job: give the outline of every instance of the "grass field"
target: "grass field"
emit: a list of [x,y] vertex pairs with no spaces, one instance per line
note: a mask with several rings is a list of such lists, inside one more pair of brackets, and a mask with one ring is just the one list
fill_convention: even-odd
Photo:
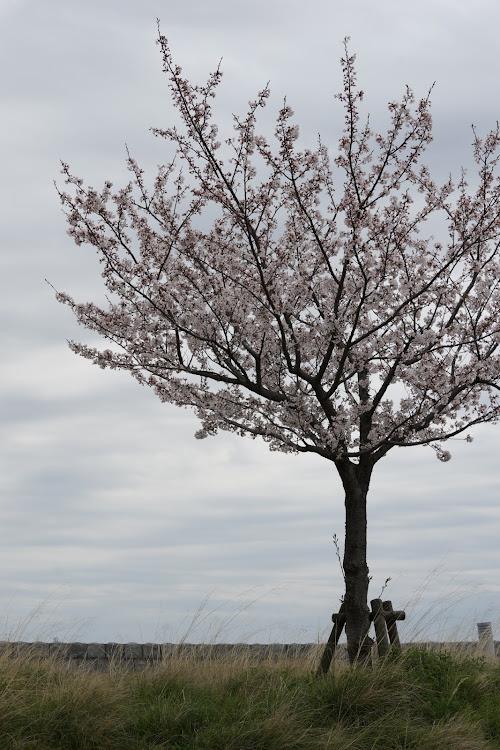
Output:
[[466,658],[451,653],[409,650],[400,657],[379,664],[370,669],[337,664],[326,677],[314,677],[312,657],[291,662],[269,662],[258,664],[234,654],[226,660],[201,661],[174,657],[150,670],[134,673],[115,665],[109,673],[90,672],[80,668],[69,670],[56,661],[3,656],[0,660],[0,750],[187,750],[371,750],[377,748],[381,750],[473,750],[500,749],[500,663],[482,658]]

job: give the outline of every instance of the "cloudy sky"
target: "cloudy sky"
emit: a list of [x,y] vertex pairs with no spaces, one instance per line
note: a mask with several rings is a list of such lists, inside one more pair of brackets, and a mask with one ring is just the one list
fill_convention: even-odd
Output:
[[[399,97],[407,83],[422,97],[433,83],[434,140],[426,159],[439,180],[471,163],[471,122],[484,134],[500,117],[498,33],[500,5],[494,0],[423,0],[418,4],[404,0],[307,0],[183,0],[0,0],[1,112],[1,307],[0,636],[89,641],[179,640],[202,609],[188,640],[310,642],[329,630],[331,612],[338,611],[342,580],[332,535],[343,536],[343,495],[333,465],[318,457],[270,453],[263,443],[225,434],[198,442],[193,436],[199,424],[190,412],[165,405],[125,374],[100,370],[69,351],[66,339],[87,340],[45,281],[83,301],[102,296],[98,264],[93,250],[76,247],[68,236],[53,181],[59,179],[60,158],[92,185],[125,179],[125,144],[150,174],[166,158],[165,146],[148,131],[172,123],[173,112],[156,39],[157,16],[178,63],[192,80],[201,83],[222,57],[224,76],[217,105],[220,126],[231,130],[231,111],[244,112],[248,101],[271,80],[270,116],[286,96],[300,123],[303,142],[313,146],[317,132],[334,147],[342,125],[342,112],[333,95],[341,86],[342,39],[349,34],[367,107],[375,123],[384,125],[386,101]],[[493,620],[500,639],[499,467],[500,427],[477,427],[472,444],[452,442],[453,460],[443,465],[429,448],[396,449],[375,468],[369,502],[369,560],[374,598],[390,576],[384,595],[412,615],[401,631],[404,637],[425,630],[425,637],[474,632],[476,621]]]

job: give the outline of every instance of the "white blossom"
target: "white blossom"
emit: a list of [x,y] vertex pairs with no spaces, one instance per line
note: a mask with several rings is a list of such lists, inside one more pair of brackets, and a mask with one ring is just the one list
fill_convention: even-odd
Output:
[[[471,193],[465,179],[437,185],[420,159],[432,138],[429,96],[418,102],[409,88],[399,101],[388,104],[389,125],[386,133],[374,133],[359,112],[363,96],[357,87],[353,55],[343,58],[344,90],[337,96],[345,112],[345,125],[333,163],[344,173],[341,181],[334,179],[328,149],[321,141],[315,149],[298,147],[299,131],[288,103],[278,112],[274,144],[256,132],[258,113],[269,102],[269,88],[260,92],[243,117],[234,116],[233,131],[223,136],[213,120],[211,104],[222,74],[215,70],[204,86],[192,86],[173,62],[165,37],[159,40],[174,102],[185,128],[154,129],[155,135],[175,143],[177,160],[160,167],[151,187],[136,160],[127,154],[131,181],[119,190],[108,180],[99,192],[71,174],[67,162],[61,165],[68,191],[59,192],[74,242],[96,248],[110,301],[107,308],[90,303],[78,304],[67,293],[57,293],[57,300],[71,307],[81,325],[102,335],[109,345],[104,351],[72,341],[71,349],[103,368],[121,368],[155,390],[161,400],[194,409],[202,424],[195,437],[204,438],[223,430],[265,439],[271,450],[315,452],[334,461],[371,456],[373,463],[395,446],[431,444],[442,462],[451,456],[437,444],[479,423],[499,420],[500,185],[496,171],[500,138],[498,127],[482,140],[474,130],[474,155],[479,168],[479,188]],[[443,215],[444,236],[438,240],[418,231],[432,213]]]

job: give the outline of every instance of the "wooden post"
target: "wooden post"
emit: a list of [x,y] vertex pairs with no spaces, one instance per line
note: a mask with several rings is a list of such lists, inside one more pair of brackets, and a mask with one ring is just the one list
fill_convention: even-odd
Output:
[[346,622],[345,607],[344,601],[342,603],[338,614],[332,614],[332,620],[334,624],[328,640],[325,647],[321,660],[316,673],[316,676],[327,674],[329,669],[339,640]]
[[380,658],[384,658],[389,652],[389,642],[385,617],[382,600],[380,599],[375,599],[370,602],[372,610],[372,616],[375,629],[378,655]]
[[394,649],[397,653],[401,653],[401,645],[396,624],[397,620],[405,620],[405,613],[400,611],[394,612],[391,600],[383,602],[383,609],[385,613],[385,618],[389,637],[392,649]]

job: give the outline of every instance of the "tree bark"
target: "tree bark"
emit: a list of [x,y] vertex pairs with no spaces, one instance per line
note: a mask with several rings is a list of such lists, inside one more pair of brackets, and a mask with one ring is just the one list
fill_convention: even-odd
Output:
[[369,661],[373,641],[368,635],[370,625],[368,601],[369,571],[367,563],[367,496],[373,465],[372,461],[367,457],[356,464],[347,459],[337,461],[336,465],[344,487],[346,516],[345,531],[345,542],[343,564],[345,579],[345,603],[347,644],[350,663],[361,662],[365,663]]

